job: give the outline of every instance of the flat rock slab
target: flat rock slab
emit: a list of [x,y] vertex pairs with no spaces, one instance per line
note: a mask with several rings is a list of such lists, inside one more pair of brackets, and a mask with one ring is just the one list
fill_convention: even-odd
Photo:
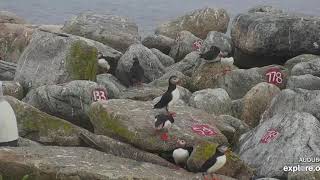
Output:
[[[203,140],[219,143],[227,143],[227,139],[219,130],[216,125],[215,117],[204,112],[184,105],[176,105],[170,110],[178,113],[173,126],[169,132],[168,137],[163,138],[160,133],[156,133],[154,129],[154,119],[157,112],[152,109],[153,105],[150,101],[146,102],[137,101],[122,99],[117,100],[112,100],[101,102],[93,103],[89,113],[90,119],[95,129],[95,134],[101,134],[130,143],[139,148],[147,151],[160,152],[172,150],[178,147],[177,139],[183,139],[187,142],[187,146],[192,146],[198,142]],[[208,132],[200,128],[194,131],[191,129],[196,125],[207,125],[210,129],[210,133],[207,134],[202,132]],[[201,133],[209,136],[201,136]]]
[[[116,180],[125,179],[143,179],[147,180],[176,179],[201,179],[201,175],[197,175],[179,170],[171,170],[171,169],[147,163],[121,158],[108,154],[103,153],[92,149],[79,147],[49,147],[41,146],[39,147],[29,147],[7,148],[0,148],[0,174],[4,174],[4,178],[21,179],[26,175],[28,175],[30,179],[50,179],[54,180],[63,179],[67,180],[82,179],[98,180],[105,179],[112,179]],[[233,178],[225,178],[221,177],[225,180],[230,180]]]

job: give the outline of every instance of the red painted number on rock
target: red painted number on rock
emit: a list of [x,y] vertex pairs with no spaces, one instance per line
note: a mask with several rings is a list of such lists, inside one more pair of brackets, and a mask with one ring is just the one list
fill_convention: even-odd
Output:
[[94,102],[102,100],[107,100],[108,98],[107,99],[107,94],[105,90],[101,89],[95,89],[93,92],[93,101],[96,101]]
[[197,51],[201,51],[200,50],[202,46],[202,42],[203,44],[202,40],[197,40],[199,41],[195,41],[193,44],[193,49]]
[[213,136],[217,134],[217,133],[214,129],[207,125],[193,125],[191,129],[192,129],[193,132],[201,136]]
[[279,68],[273,68],[269,69],[266,73],[267,82],[273,84],[278,85],[282,84],[283,80],[283,75]]
[[265,135],[261,138],[260,143],[267,144],[271,142],[271,141],[275,139],[279,136],[279,132],[278,131],[274,129],[271,129],[267,131]]

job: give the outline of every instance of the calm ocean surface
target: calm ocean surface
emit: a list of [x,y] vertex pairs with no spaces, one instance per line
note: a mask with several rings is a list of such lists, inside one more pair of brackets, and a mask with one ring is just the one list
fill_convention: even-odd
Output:
[[126,16],[135,21],[139,26],[139,30],[142,35],[150,34],[158,24],[183,14],[188,11],[205,7],[220,7],[225,8],[232,17],[241,12],[243,12],[254,6],[262,4],[269,5],[290,11],[312,15],[316,15],[320,16],[320,0],[0,0],[0,9],[11,11],[23,17],[31,23],[36,24],[63,24],[65,20],[66,20],[82,11],[93,10],[99,12],[110,12],[117,15]]

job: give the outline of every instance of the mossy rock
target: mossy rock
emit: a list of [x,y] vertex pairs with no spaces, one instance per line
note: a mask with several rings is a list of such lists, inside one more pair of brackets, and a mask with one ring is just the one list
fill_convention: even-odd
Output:
[[[240,158],[232,152],[228,152],[226,155],[227,157],[227,161],[225,165],[219,170],[215,173],[235,178],[242,180],[246,180],[253,176],[253,170],[251,170],[248,166],[244,164]],[[210,142],[204,141],[199,143],[195,146],[195,147],[187,163],[188,168],[192,171],[195,172],[199,171],[199,170],[205,161],[214,155],[216,151],[218,144]]]
[[71,79],[84,80],[90,80],[94,81],[96,80],[97,68],[97,49],[94,47],[88,45],[83,41],[78,41],[72,43],[69,54],[67,56],[67,68],[71,77]]
[[31,106],[12,97],[6,96],[6,100],[10,103],[15,113],[18,125],[19,132],[19,136],[27,138],[44,144],[57,145],[63,145],[67,146],[78,145],[80,144],[80,140],[78,136],[80,129],[74,125],[64,120],[47,114]]

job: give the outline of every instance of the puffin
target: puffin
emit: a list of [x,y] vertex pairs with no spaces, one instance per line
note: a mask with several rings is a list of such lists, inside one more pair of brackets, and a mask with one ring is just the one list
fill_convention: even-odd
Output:
[[210,174],[212,179],[215,179],[213,178],[212,177],[213,172],[214,173],[225,165],[226,161],[226,157],[225,153],[228,151],[228,147],[224,145],[219,145],[216,149],[216,151],[214,155],[212,156],[201,166],[200,171],[201,172],[203,172],[204,179],[207,180],[205,173]]
[[105,73],[109,71],[110,70],[110,66],[107,60],[107,57],[105,56],[100,52],[98,52],[98,66],[103,70],[101,70],[102,72],[100,73]]
[[217,62],[215,61],[211,61],[214,60],[221,55],[220,52],[221,52],[219,47],[215,46],[211,46],[210,49],[204,52],[201,52],[200,54],[200,58],[202,58],[208,61]]
[[225,52],[221,51],[219,55],[220,57],[221,64],[225,67],[223,71],[224,75],[227,71],[231,71],[231,66],[232,66],[234,62],[234,58],[228,55],[230,54],[227,52]]
[[174,119],[172,115],[168,114],[159,114],[155,116],[155,126],[154,126],[156,130],[166,129],[169,130],[174,122]]
[[179,147],[173,151],[172,156],[174,160],[174,161],[178,166],[183,167],[185,168],[187,164],[187,161],[189,157],[193,150],[193,147],[186,147],[186,143],[185,140],[178,139],[177,142]]
[[144,77],[144,71],[139,62],[138,58],[136,57],[134,57],[133,60],[133,64],[130,70],[131,81],[131,85],[135,86],[136,85],[142,85],[142,84]]
[[10,146],[14,147],[18,146],[18,130],[16,118],[14,111],[11,106],[5,99],[3,95],[3,87],[2,89],[3,84],[1,80],[0,83],[0,146]]
[[161,109],[165,108],[168,113],[172,115],[176,115],[175,114],[174,112],[169,112],[168,107],[175,103],[180,97],[180,95],[179,91],[177,87],[177,85],[180,81],[180,79],[176,76],[171,76],[169,79],[169,85],[167,90],[162,96],[159,102],[155,104],[153,108],[156,109]]

